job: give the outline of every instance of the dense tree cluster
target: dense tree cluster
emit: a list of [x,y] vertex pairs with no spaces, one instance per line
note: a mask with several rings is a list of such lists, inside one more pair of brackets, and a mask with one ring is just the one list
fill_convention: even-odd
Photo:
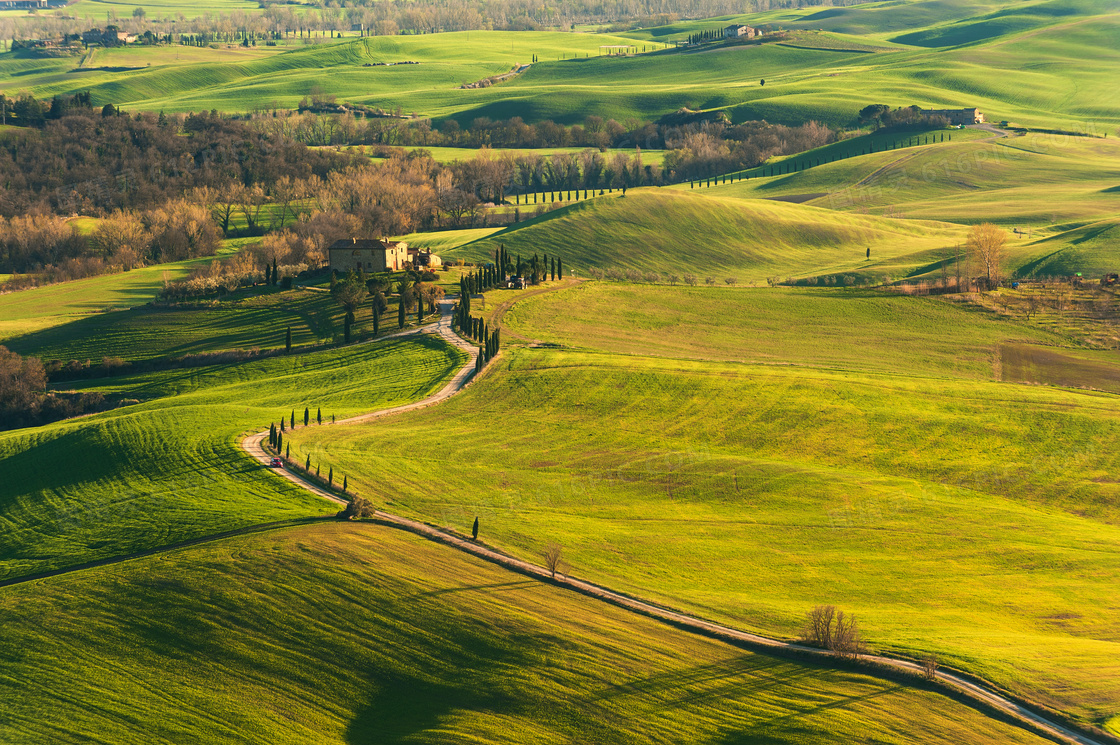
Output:
[[921,107],[915,105],[893,109],[884,104],[873,104],[863,108],[859,113],[859,123],[864,124],[872,124],[881,130],[896,131],[924,130],[942,128],[949,126],[949,120],[941,115],[931,115],[924,113]]
[[269,186],[282,178],[323,177],[353,160],[344,154],[309,150],[294,141],[216,114],[179,115],[124,114],[107,105],[101,112],[85,107],[71,107],[58,118],[22,122],[30,126],[0,135],[0,216],[36,213],[104,215],[118,209],[155,207],[177,197],[193,187],[227,187],[234,184]]
[[43,424],[65,418],[103,410],[112,406],[101,393],[88,393],[66,394],[46,391],[47,375],[42,363],[38,358],[30,357],[24,358],[0,345],[0,430]]

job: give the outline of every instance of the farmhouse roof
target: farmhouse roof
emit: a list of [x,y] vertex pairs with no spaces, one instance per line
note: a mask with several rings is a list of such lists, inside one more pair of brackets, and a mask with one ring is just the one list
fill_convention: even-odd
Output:
[[329,251],[338,250],[393,250],[402,244],[398,241],[391,241],[372,239],[360,239],[353,238],[338,240],[328,248]]

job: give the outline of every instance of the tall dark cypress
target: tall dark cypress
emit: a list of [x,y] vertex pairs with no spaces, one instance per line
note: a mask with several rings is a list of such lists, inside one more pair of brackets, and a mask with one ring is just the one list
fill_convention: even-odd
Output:
[[310,454],[308,454],[306,458],[305,469],[305,471],[310,472]]
[[557,261],[558,276],[563,280],[563,271],[562,260],[558,256]]
[[417,326],[422,325],[423,321],[424,312],[424,302],[422,297],[419,297],[417,304]]
[[292,334],[291,327],[288,325],[286,333],[286,340],[285,342],[286,352],[290,353],[292,348]]
[[377,301],[375,299],[373,306],[373,335],[376,337],[379,333],[380,309]]
[[295,410],[293,409],[291,413],[290,421],[291,427],[294,431],[296,425],[295,420]]
[[304,425],[305,427],[309,425],[310,416],[309,411],[309,407],[305,407],[304,418]]
[[278,453],[281,451],[283,444],[283,431],[277,435],[276,450]]
[[278,283],[278,271],[277,262],[274,257],[272,265],[272,269],[271,284],[275,287]]
[[398,328],[404,328],[406,317],[406,312],[403,295],[398,297]]
[[269,444],[274,447],[276,442],[276,428],[274,423],[270,423]]
[[322,423],[322,419],[321,408],[317,408],[317,422],[320,426]]

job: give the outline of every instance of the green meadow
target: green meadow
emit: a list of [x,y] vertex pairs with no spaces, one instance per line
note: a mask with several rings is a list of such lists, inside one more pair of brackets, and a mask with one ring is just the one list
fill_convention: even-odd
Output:
[[[1120,123],[1112,90],[1120,60],[1114,44],[1120,17],[1108,3],[1095,0],[1059,0],[1021,5],[930,0],[898,6],[782,11],[739,20],[830,31],[833,37],[802,33],[785,42],[686,51],[660,50],[628,57],[599,56],[599,46],[636,43],[636,38],[608,34],[486,31],[338,40],[303,47],[191,49],[174,47],[97,52],[92,63],[77,69],[78,59],[36,60],[11,53],[0,55],[0,89],[46,96],[89,89],[97,103],[110,102],[134,109],[178,111],[291,108],[315,86],[341,99],[466,123],[479,116],[576,123],[592,114],[619,119],[654,119],[680,108],[725,110],[733,120],[757,119],[793,123],[814,119],[835,125],[850,125],[862,105],[979,106],[993,122],[1006,118],[1027,125],[1103,131]],[[508,71],[537,54],[540,61],[515,79],[484,89],[462,89],[458,86]],[[680,38],[692,25],[639,32],[646,40]],[[370,62],[418,61],[420,65],[363,67]],[[727,19],[709,19],[694,26],[708,28]],[[864,18],[862,28],[845,23],[844,19]]]
[[[1013,692],[1098,726],[1120,711],[1117,661],[1120,627],[1110,610],[1120,544],[1114,472],[1120,410],[1114,395],[998,382],[1004,343],[1056,343],[1046,332],[950,306],[936,299],[870,297],[854,291],[812,291],[597,287],[597,283],[527,300],[507,315],[510,334],[572,349],[509,349],[485,378],[452,401],[433,409],[357,426],[296,433],[292,451],[340,464],[379,505],[464,531],[478,515],[488,542],[531,560],[552,540],[563,545],[575,574],[714,618],[779,636],[795,637],[807,608],[830,602],[857,614],[873,648],[906,655],[936,654],[942,662],[978,674]],[[404,459],[418,440],[444,455],[438,465]],[[559,297],[574,309],[570,322],[550,312]],[[501,421],[502,427],[479,430],[478,421]]]
[[413,536],[373,525],[329,523],[230,539],[3,590],[0,617],[3,621],[0,738],[13,743],[49,741],[291,743],[491,742],[495,743],[594,742],[805,743],[840,738],[864,742],[1039,743],[1043,740],[939,695],[853,673],[818,668],[737,650],[523,577]]
[[[537,252],[562,257],[566,265],[581,274],[589,267],[717,274],[721,283],[728,275],[742,282],[764,282],[768,276],[788,277],[808,273],[835,273],[872,276],[900,276],[941,256],[964,239],[965,231],[956,225],[926,221],[886,219],[782,202],[713,197],[708,189],[681,190],[647,188],[596,198],[563,208],[448,252],[448,257],[479,261],[493,256],[494,249],[503,244],[512,255],[530,256]],[[866,250],[870,248],[872,261],[866,261]]]
[[[966,223],[989,221],[1009,227],[1028,226],[1055,232],[1114,216],[1120,201],[1120,147],[1114,139],[1072,137],[1039,133],[996,138],[968,130],[952,133],[954,141],[880,152],[884,142],[894,138],[880,135],[876,152],[827,163],[831,151],[854,152],[859,145],[840,143],[789,159],[813,166],[790,174],[739,181],[703,189],[704,194],[757,199],[819,194],[807,204],[844,211],[868,211],[874,214],[896,214],[911,218]],[[671,188],[689,189],[688,183]],[[759,168],[748,173],[757,177]]]
[[238,442],[242,433],[264,429],[297,408],[299,421],[306,406],[326,417],[350,415],[420,399],[439,387],[461,363],[463,354],[429,335],[254,361],[138,374],[94,381],[76,387],[135,402],[109,412],[35,428],[0,433],[0,455],[6,476],[0,483],[0,578],[14,577],[123,554],[264,522],[331,513],[333,505],[275,476],[243,453]]
[[96,313],[121,310],[147,304],[156,298],[165,281],[184,279],[191,269],[211,261],[212,257],[179,262],[160,264],[115,274],[110,274],[19,291],[0,294],[0,344],[8,339],[81,319]]

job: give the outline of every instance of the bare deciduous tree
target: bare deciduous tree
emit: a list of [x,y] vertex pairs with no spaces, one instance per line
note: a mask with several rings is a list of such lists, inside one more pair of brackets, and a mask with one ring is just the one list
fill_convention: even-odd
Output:
[[1001,279],[1002,266],[1005,255],[1006,234],[1003,230],[991,223],[983,223],[971,227],[967,241],[967,249],[971,260],[985,276],[989,289]]
[[928,680],[932,680],[936,679],[939,663],[935,656],[930,655],[923,658],[921,662],[922,667],[923,677]]
[[555,578],[557,571],[563,572],[565,563],[563,559],[561,546],[555,543],[550,543],[547,547],[543,555],[546,567],[548,568],[553,578]]
[[859,633],[855,616],[844,612],[831,605],[816,606],[808,615],[807,623],[802,635],[803,641],[828,650],[841,657],[854,659],[863,653],[863,645]]

